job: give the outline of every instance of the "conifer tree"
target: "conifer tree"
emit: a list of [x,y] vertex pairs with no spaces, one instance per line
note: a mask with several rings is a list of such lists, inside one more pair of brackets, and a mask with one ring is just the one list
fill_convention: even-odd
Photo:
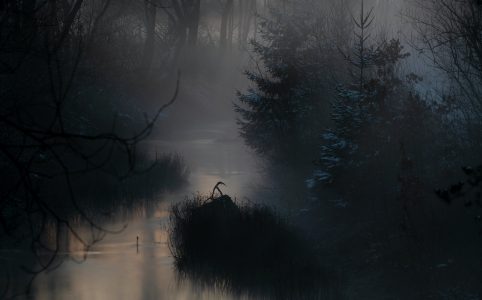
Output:
[[368,74],[373,70],[377,63],[378,51],[374,46],[368,44],[368,40],[370,36],[369,30],[374,20],[373,9],[366,12],[364,6],[364,1],[361,1],[361,8],[359,18],[352,17],[356,28],[354,33],[355,37],[355,44],[351,54],[342,53],[349,66],[352,83],[345,85],[339,85],[337,88],[337,96],[332,103],[331,119],[333,123],[333,127],[325,131],[322,135],[323,144],[321,148],[321,154],[317,164],[319,168],[315,171],[313,179],[309,181],[309,185],[314,185],[316,181],[324,183],[333,181],[333,172],[337,167],[358,164],[352,157],[359,149],[357,139],[363,126],[370,120],[373,103],[374,94],[368,83]]
[[[238,122],[241,134],[248,145],[259,153],[269,157],[284,159],[288,156],[294,144],[299,143],[303,135],[303,128],[313,110],[313,104],[310,100],[310,88],[307,82],[309,77],[300,67],[299,63],[306,34],[288,21],[281,21],[281,16],[275,20],[264,20],[260,25],[262,38],[260,42],[253,41],[254,52],[259,57],[260,63],[257,71],[246,71],[247,78],[254,84],[244,93],[238,92],[239,103],[235,104],[235,109],[239,116]],[[263,66],[265,71],[260,71]]]

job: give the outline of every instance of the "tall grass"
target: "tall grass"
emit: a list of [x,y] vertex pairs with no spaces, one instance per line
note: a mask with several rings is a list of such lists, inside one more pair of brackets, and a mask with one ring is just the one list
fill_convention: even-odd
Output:
[[[165,154],[154,160],[148,158],[144,155],[138,155],[134,169],[129,176],[122,178],[115,176],[114,172],[104,172],[104,170],[92,171],[88,175],[80,174],[76,176],[72,176],[73,190],[81,208],[88,212],[90,216],[95,217],[95,216],[104,217],[120,208],[124,209],[129,209],[140,204],[154,203],[162,193],[174,191],[180,188],[187,183],[189,171],[180,155],[176,154]],[[77,211],[69,201],[65,201],[67,192],[53,187],[55,183],[49,183],[53,185],[49,189],[53,192],[49,195],[49,201],[55,204],[56,208],[65,216],[76,215]]]
[[316,254],[305,239],[300,236],[288,222],[268,207],[255,204],[237,204],[227,194],[216,198],[208,198],[199,195],[172,206],[170,224],[170,248],[180,275],[194,280],[198,284],[221,288],[233,293],[244,293],[258,295],[272,296],[278,299],[298,299],[302,298],[315,299],[327,299],[328,288],[333,282],[323,270]]

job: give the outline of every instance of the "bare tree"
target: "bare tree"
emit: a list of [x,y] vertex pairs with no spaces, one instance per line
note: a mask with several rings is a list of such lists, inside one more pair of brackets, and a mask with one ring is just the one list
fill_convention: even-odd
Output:
[[465,108],[471,119],[475,116],[482,117],[482,9],[480,1],[470,0],[417,0],[418,13],[410,15],[414,23],[421,43],[416,45],[420,51],[426,54],[437,68],[444,72],[456,85],[461,93],[461,97],[465,99]]
[[257,1],[255,0],[240,0],[238,4],[238,39],[239,47],[244,47],[246,44],[254,20],[256,15]]
[[148,0],[144,0],[145,22],[146,34],[145,40],[142,58],[141,65],[141,73],[146,76],[151,66],[154,54],[155,36],[155,31],[157,11],[157,7],[153,2]]
[[[75,126],[83,116],[76,116],[68,108],[79,67],[84,56],[86,43],[94,34],[111,1],[104,0],[94,15],[82,15],[91,12],[81,0],[72,2],[51,0],[46,2],[26,1],[9,1],[0,12],[0,36],[2,43],[0,50],[1,77],[0,92],[2,99],[0,111],[0,177],[2,184],[0,191],[0,235],[2,243],[11,240],[27,243],[35,256],[39,267],[31,271],[35,274],[54,266],[61,246],[61,234],[66,231],[87,249],[107,233],[116,231],[100,226],[88,212],[84,210],[76,194],[73,181],[75,176],[86,176],[109,165],[115,152],[125,159],[124,168],[114,175],[120,178],[131,175],[136,163],[136,145],[149,135],[161,113],[176,100],[179,83],[178,79],[174,94],[170,100],[159,108],[149,119],[146,115],[145,125],[137,133],[126,135],[117,133],[115,121],[109,131],[86,130],[84,126]],[[89,240],[77,232],[68,216],[61,209],[66,206],[73,208],[82,221],[90,227],[92,235]],[[61,207],[49,189],[52,185],[58,190]],[[58,3],[64,4],[64,14],[59,14]],[[49,226],[53,239],[46,234]]]
[[178,44],[177,48],[180,49],[186,44],[193,46],[195,46],[197,42],[200,18],[200,9],[201,7],[200,0],[171,0],[168,7],[164,7],[164,10],[170,19],[175,28],[176,28]]
[[233,33],[229,29],[229,23],[231,18],[232,20],[233,14],[234,0],[226,0],[223,7],[221,19],[220,30],[220,46],[223,50],[231,46],[228,42],[228,41],[232,40],[228,37]]

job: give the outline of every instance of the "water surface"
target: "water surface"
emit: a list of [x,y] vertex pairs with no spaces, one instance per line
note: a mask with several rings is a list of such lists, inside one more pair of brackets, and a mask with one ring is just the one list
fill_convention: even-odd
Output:
[[[68,247],[70,251],[62,254],[66,259],[62,265],[54,270],[40,275],[34,282],[32,299],[100,299],[104,300],[113,299],[229,299],[233,297],[225,292],[210,288],[201,288],[188,280],[179,280],[168,245],[169,206],[176,201],[182,201],[186,196],[196,193],[209,193],[218,181],[223,181],[228,185],[222,188],[226,193],[241,198],[249,193],[259,181],[260,176],[250,153],[238,139],[228,139],[223,137],[224,131],[212,129],[194,132],[184,140],[170,141],[154,140],[147,143],[152,152],[159,148],[179,153],[184,156],[191,170],[189,185],[184,189],[174,194],[160,196],[158,203],[152,206],[140,206],[127,213],[128,217],[121,218],[115,222],[106,222],[103,226],[109,228],[120,228],[125,224],[129,225],[121,233],[108,235],[86,252],[74,240]],[[87,259],[80,263],[73,260],[82,258],[87,253]]]

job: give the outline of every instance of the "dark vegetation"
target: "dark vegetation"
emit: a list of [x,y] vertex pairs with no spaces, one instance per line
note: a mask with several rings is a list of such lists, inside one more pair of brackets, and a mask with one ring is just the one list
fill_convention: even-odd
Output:
[[[349,297],[361,298],[420,297],[442,297],[451,288],[461,289],[463,293],[481,295],[482,291],[473,278],[482,276],[479,257],[482,241],[477,233],[480,229],[480,171],[476,168],[460,168],[466,165],[481,165],[481,86],[480,53],[482,14],[480,5],[474,1],[423,0],[400,3],[400,7],[409,7],[398,12],[406,21],[396,35],[384,29],[391,22],[379,23],[384,16],[370,1],[349,1],[316,5],[293,2],[272,10],[270,17],[259,23],[261,38],[253,42],[252,50],[256,64],[245,73],[252,84],[246,92],[240,92],[235,108],[238,113],[240,132],[248,145],[265,159],[282,194],[296,187],[292,194],[304,200],[288,203],[288,207],[300,210],[298,221],[314,236],[318,236],[318,246],[327,253],[336,253],[333,266],[348,264],[353,290],[345,290]],[[384,287],[395,285],[400,281],[428,277],[433,280],[412,293],[405,290],[382,291]],[[454,279],[434,269],[445,256],[458,261],[449,268],[464,279]],[[431,71],[420,75],[416,64],[422,63]],[[386,275],[370,280],[362,280],[378,272]],[[430,81],[440,80],[442,87],[432,87]],[[467,179],[457,183],[465,174]]]
[[270,296],[279,299],[296,299],[300,298],[315,299],[326,299],[333,296],[336,280],[323,268],[322,263],[310,243],[298,233],[291,224],[267,206],[255,204],[238,204],[227,195],[204,197],[199,195],[180,203],[175,204],[171,209],[170,230],[170,248],[181,277],[190,278],[202,286],[216,286],[228,292],[256,296]]
[[[0,179],[0,249],[29,248],[34,258],[30,265],[34,274],[56,266],[55,261],[66,236],[72,237],[88,248],[105,234],[116,232],[102,226],[97,221],[110,215],[121,206],[130,206],[142,199],[157,197],[159,192],[172,190],[181,186],[186,180],[186,168],[179,155],[160,154],[155,158],[148,155],[150,149],[143,149],[139,143],[158,130],[159,121],[178,97],[180,76],[175,73],[184,65],[194,64],[194,59],[185,59],[197,51],[205,53],[218,43],[221,47],[211,57],[243,47],[254,24],[254,1],[243,1],[242,5],[207,1],[202,6],[199,0],[180,1],[176,0],[133,1],[115,0],[17,0],[0,2]],[[224,20],[220,26],[223,33],[222,41],[212,41],[210,28],[201,25],[201,16],[211,16],[212,12]],[[75,227],[78,223],[85,224],[91,228],[91,236],[80,236]],[[10,293],[9,286],[1,281],[0,299]],[[234,24],[235,16],[239,21],[239,26]],[[0,261],[0,270],[6,271]]]
[[[107,233],[118,231],[100,226],[99,215],[109,214],[127,202],[133,203],[140,198],[154,197],[159,192],[176,188],[186,180],[186,171],[181,158],[175,155],[167,155],[154,159],[147,156],[138,145],[151,134],[161,116],[176,100],[179,88],[179,76],[174,75],[168,84],[170,99],[158,97],[151,114],[144,114],[143,100],[158,95],[160,90],[159,75],[141,87],[138,78],[146,72],[140,65],[137,53],[145,46],[143,42],[135,39],[136,34],[127,25],[126,20],[139,15],[139,11],[123,10],[130,5],[121,1],[42,1],[31,0],[27,1],[1,1],[0,9],[0,181],[0,249],[29,248],[32,260],[28,259],[28,270],[32,275],[56,266],[65,239],[74,238],[87,249]],[[77,222],[91,228],[91,235],[82,237],[75,228]],[[1,285],[0,298],[9,294],[9,286]],[[2,260],[0,270],[7,272],[7,268]]]
[[[403,1],[339,0],[314,1],[310,0],[16,0],[0,2],[0,248],[22,247],[30,250],[35,273],[52,268],[67,232],[87,248],[110,231],[97,223],[120,206],[131,207],[141,199],[155,198],[159,192],[174,190],[186,180],[186,168],[178,155],[161,154],[153,159],[140,143],[158,129],[157,124],[178,97],[180,76],[176,74],[178,69],[189,70],[181,75],[211,84],[202,74],[214,74],[217,68],[236,69],[234,57],[248,55],[252,59],[245,72],[249,87],[238,92],[234,106],[242,139],[265,162],[269,184],[279,190],[271,199],[291,212],[287,221],[265,206],[237,203],[227,196],[196,197],[173,207],[171,244],[180,272],[208,285],[219,285],[238,293],[269,294],[265,286],[287,293],[332,283],[324,269],[341,269],[346,283],[342,293],[353,299],[428,299],[481,298],[482,261],[480,257],[482,117],[482,7],[478,0],[409,0]],[[91,237],[80,236],[75,229],[73,218],[91,229]],[[294,231],[293,222],[310,237],[308,242]],[[198,107],[190,107],[184,114],[197,119]],[[215,104],[203,109],[224,114]],[[388,14],[389,6],[397,6],[397,12]]]
[[[145,156],[141,156],[137,159],[135,167],[129,176],[120,179],[104,172],[92,172],[87,178],[81,176],[77,177],[74,184],[79,198],[82,199],[82,207],[88,210],[94,215],[98,212],[113,214],[118,207],[128,209],[145,202],[155,202],[158,196],[165,192],[174,192],[187,184],[188,170],[180,156],[175,154],[167,154],[159,157],[152,161]],[[75,209],[67,207],[65,214],[76,216],[77,213]],[[55,207],[62,207],[62,201],[60,198]]]

